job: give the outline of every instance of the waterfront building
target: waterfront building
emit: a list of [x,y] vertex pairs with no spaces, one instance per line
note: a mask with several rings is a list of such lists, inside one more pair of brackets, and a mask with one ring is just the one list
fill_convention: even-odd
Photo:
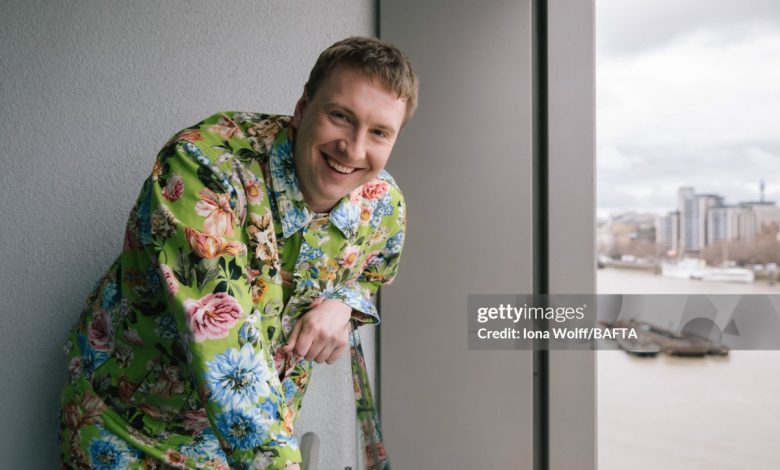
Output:
[[673,256],[677,254],[679,247],[679,240],[680,236],[679,221],[680,216],[679,211],[673,211],[664,216],[659,216],[656,221],[656,238],[659,254],[663,255],[666,254]]
[[707,214],[707,245],[711,245],[718,242],[727,242],[741,239],[741,235],[745,229],[740,230],[741,224],[750,217],[749,210],[743,207],[735,206],[718,206],[710,208]]
[[678,189],[678,202],[677,206],[679,215],[679,252],[682,254],[692,249],[695,244],[694,240],[697,238],[698,228],[696,225],[696,210],[694,189],[691,187],[682,187]]

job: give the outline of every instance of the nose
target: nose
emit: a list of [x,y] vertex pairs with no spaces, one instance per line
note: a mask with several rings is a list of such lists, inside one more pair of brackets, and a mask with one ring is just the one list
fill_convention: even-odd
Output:
[[346,157],[349,162],[356,162],[364,159],[366,152],[366,132],[357,130],[348,137],[339,141],[338,150]]

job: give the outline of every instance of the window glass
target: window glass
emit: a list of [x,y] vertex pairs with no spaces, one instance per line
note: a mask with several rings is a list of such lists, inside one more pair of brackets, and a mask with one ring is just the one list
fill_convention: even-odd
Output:
[[[698,293],[721,294],[780,294],[780,134],[777,127],[780,110],[780,1],[688,0],[596,0],[597,87],[597,196],[598,292],[624,294]],[[620,351],[598,352],[598,469],[780,469],[777,441],[780,430],[780,352],[733,350],[724,356],[680,357],[662,353],[652,357],[639,357]]]

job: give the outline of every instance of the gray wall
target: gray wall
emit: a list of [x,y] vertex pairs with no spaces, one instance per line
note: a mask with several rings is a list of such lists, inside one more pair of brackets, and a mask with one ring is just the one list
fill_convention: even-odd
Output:
[[530,351],[471,351],[467,349],[466,295],[532,292],[532,133],[531,2],[511,0],[470,1],[434,0],[429,1],[395,0],[381,3],[380,34],[409,53],[421,79],[420,109],[401,138],[388,166],[404,190],[408,205],[408,236],[397,282],[381,294],[385,313],[381,329],[382,415],[388,450],[396,467],[403,469],[530,469],[532,464],[532,357]]
[[[142,182],[150,170],[157,150],[174,132],[220,110],[245,110],[290,113],[319,51],[345,35],[374,33],[374,3],[360,0],[185,2],[95,0],[66,2],[27,0],[3,3],[0,33],[0,141],[3,149],[0,182],[4,192],[0,210],[3,263],[0,272],[2,291],[0,314],[2,389],[0,393],[0,451],[4,468],[55,468],[57,458],[55,424],[58,396],[65,375],[61,346],[69,327],[75,321],[90,288],[121,249],[125,221]],[[354,408],[347,356],[335,366],[317,368],[297,431],[316,430],[321,438],[321,468],[329,470],[355,464]]]
[[[478,3],[466,0],[394,0],[381,3],[380,34],[409,53],[421,77],[420,110],[400,140],[389,168],[405,191],[408,204],[408,235],[399,280],[382,294],[384,317],[381,333],[382,412],[388,450],[398,468],[494,469],[530,469],[533,465],[532,444],[539,436],[533,434],[531,351],[468,351],[466,343],[466,300],[468,294],[530,293],[534,285],[532,269],[534,261],[532,211],[532,150],[537,131],[548,129],[548,178],[542,189],[548,192],[548,268],[550,293],[585,293],[594,292],[594,115],[593,0],[486,0]],[[549,356],[549,469],[595,470],[595,368],[593,352],[553,351]],[[534,123],[532,82],[536,79],[532,57],[534,41],[531,29],[534,4],[547,4],[547,120]]]
[[[548,66],[549,214],[549,286],[551,294],[595,293],[595,93],[594,0],[548,0]],[[596,352],[582,351],[552,351],[549,357],[550,470],[589,470],[597,468],[596,443],[597,434],[596,389]]]

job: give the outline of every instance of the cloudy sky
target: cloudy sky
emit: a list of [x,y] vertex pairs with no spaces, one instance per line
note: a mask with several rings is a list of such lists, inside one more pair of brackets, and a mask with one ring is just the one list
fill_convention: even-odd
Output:
[[760,179],[766,180],[766,198],[780,202],[780,0],[596,0],[597,76],[597,128],[598,214],[603,217],[611,212],[634,210],[664,213],[675,208],[677,187],[684,185],[693,186],[697,192],[722,194],[729,203],[758,199]]

